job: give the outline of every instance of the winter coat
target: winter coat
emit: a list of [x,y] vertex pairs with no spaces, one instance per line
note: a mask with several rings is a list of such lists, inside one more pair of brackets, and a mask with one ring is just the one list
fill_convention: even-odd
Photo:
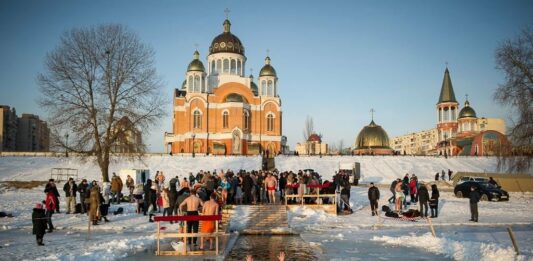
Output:
[[40,208],[34,208],[33,211],[32,215],[33,233],[35,235],[44,235],[47,227],[47,220],[45,214],[45,210]]
[[410,184],[409,182],[410,194],[416,194],[417,192],[417,183],[416,179],[411,179]]
[[53,212],[55,210],[58,203],[55,196],[53,192],[49,192],[46,194],[45,205],[46,205],[45,208],[47,211],[51,211]]
[[45,193],[52,192],[53,194],[56,198],[60,197],[60,195],[58,191],[56,186],[52,186],[49,182],[46,186],[44,191]]
[[169,196],[166,192],[162,192],[161,194],[162,198],[162,207],[165,208],[169,208],[170,206],[170,201]]
[[248,175],[246,175],[243,180],[242,187],[243,191],[251,191],[251,190],[253,186],[253,179]]
[[117,193],[121,191],[123,186],[122,180],[118,176],[114,176],[112,179],[111,184],[111,192],[113,193]]
[[395,180],[391,183],[390,190],[390,191],[394,193],[395,191],[396,186],[398,181],[396,180]]
[[128,189],[133,188],[134,188],[135,185],[133,184],[135,183],[133,179],[133,177],[132,179],[131,177],[126,180],[126,185]]
[[76,197],[77,185],[73,182],[66,182],[63,188],[66,197]]
[[430,206],[438,206],[438,203],[440,195],[439,191],[436,185],[434,183],[432,186],[432,193],[430,201]]
[[372,201],[375,200],[379,200],[380,196],[380,193],[378,188],[374,186],[373,186],[369,188],[368,193],[368,199]]
[[179,185],[179,179],[175,178],[172,178],[169,182],[170,191],[176,191],[177,189],[177,185]]
[[80,197],[85,197],[87,195],[88,185],[89,184],[80,183],[78,186],[78,192],[80,193]]
[[424,204],[428,202],[429,200],[429,193],[426,186],[425,185],[421,185],[423,186],[420,186],[417,196],[418,201],[422,204]]
[[480,200],[481,197],[479,192],[477,191],[479,190],[473,190],[475,191],[471,191],[469,196],[470,200],[470,204],[477,204]]
[[89,202],[90,202],[89,216],[92,221],[93,219],[93,221],[97,219],[97,211],[101,203],[99,188],[96,186],[92,188],[91,189],[90,198]]

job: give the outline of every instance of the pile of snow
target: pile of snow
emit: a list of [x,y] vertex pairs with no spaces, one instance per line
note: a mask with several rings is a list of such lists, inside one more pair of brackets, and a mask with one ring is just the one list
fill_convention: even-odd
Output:
[[359,162],[361,169],[361,181],[366,182],[384,183],[388,184],[398,177],[403,177],[406,173],[415,174],[423,180],[433,180],[436,172],[451,170],[455,173],[460,172],[497,172],[497,158],[493,157],[451,157],[447,158],[441,157],[387,156],[335,156],[311,157],[279,156],[275,158],[276,168],[282,171],[296,171],[304,169],[313,169],[322,175],[323,179],[331,179],[341,163],[348,163]]
[[441,254],[456,260],[485,260],[489,261],[494,260],[526,260],[526,257],[522,256],[515,257],[515,250],[511,247],[503,247],[500,245],[489,243],[466,241],[457,241],[439,237],[433,237],[430,232],[421,236],[412,234],[412,235],[396,237],[384,236],[374,236],[372,240],[382,242],[391,245],[413,247],[418,247],[437,254]]
[[[148,155],[142,160],[127,158],[119,158],[110,164],[109,171],[119,174],[121,169],[151,169],[151,175],[155,175],[156,170],[163,171],[167,178],[178,175],[180,177],[188,177],[190,172],[196,173],[201,170],[210,171],[223,169],[225,171],[229,169],[234,171],[238,171],[242,169],[251,170],[256,170],[261,168],[261,157],[201,157],[161,156]],[[71,168],[78,169],[79,178],[85,178],[89,180],[101,180],[100,170],[93,157],[85,161],[75,157],[0,157],[0,180],[21,180],[25,181],[34,180],[49,180],[52,168]]]

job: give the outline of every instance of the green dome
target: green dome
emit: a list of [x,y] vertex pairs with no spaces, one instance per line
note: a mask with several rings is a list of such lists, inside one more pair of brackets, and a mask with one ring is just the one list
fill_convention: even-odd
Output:
[[462,118],[477,118],[475,110],[471,107],[469,105],[468,99],[465,103],[465,107],[462,108],[459,114],[459,119]]
[[251,85],[250,87],[254,95],[257,96],[258,94],[258,86],[253,82],[253,78],[251,74],[250,76],[251,80]]
[[355,142],[356,149],[373,149],[373,148],[377,149],[379,148],[390,149],[389,144],[389,139],[387,134],[385,130],[380,126],[374,123],[373,119],[370,124],[362,129],[356,139],[356,144]]
[[187,69],[187,72],[194,71],[206,72],[203,64],[199,59],[199,53],[200,52],[196,51],[195,52],[193,55],[193,60],[189,65]]
[[275,70],[270,64],[270,58],[267,56],[265,59],[265,64],[260,71],[259,76],[272,76],[277,77],[276,71]]

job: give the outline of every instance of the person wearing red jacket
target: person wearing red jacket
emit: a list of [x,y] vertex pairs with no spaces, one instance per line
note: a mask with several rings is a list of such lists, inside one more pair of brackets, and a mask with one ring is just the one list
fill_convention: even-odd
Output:
[[46,213],[46,214],[48,225],[48,231],[46,232],[50,233],[53,232],[54,228],[52,221],[52,215],[56,209],[56,207],[58,203],[54,194],[52,191],[50,191],[46,193],[45,205]]
[[415,177],[411,177],[409,184],[410,193],[411,203],[417,203],[417,199],[416,195],[417,193],[417,178]]

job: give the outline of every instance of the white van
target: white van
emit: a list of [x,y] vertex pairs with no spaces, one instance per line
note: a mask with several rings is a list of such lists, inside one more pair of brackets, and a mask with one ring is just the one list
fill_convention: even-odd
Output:
[[351,163],[339,163],[339,171],[343,171],[343,172],[348,174],[349,176],[349,182],[354,185],[358,185],[359,179],[361,178],[360,167],[360,163],[358,162],[353,162]]

